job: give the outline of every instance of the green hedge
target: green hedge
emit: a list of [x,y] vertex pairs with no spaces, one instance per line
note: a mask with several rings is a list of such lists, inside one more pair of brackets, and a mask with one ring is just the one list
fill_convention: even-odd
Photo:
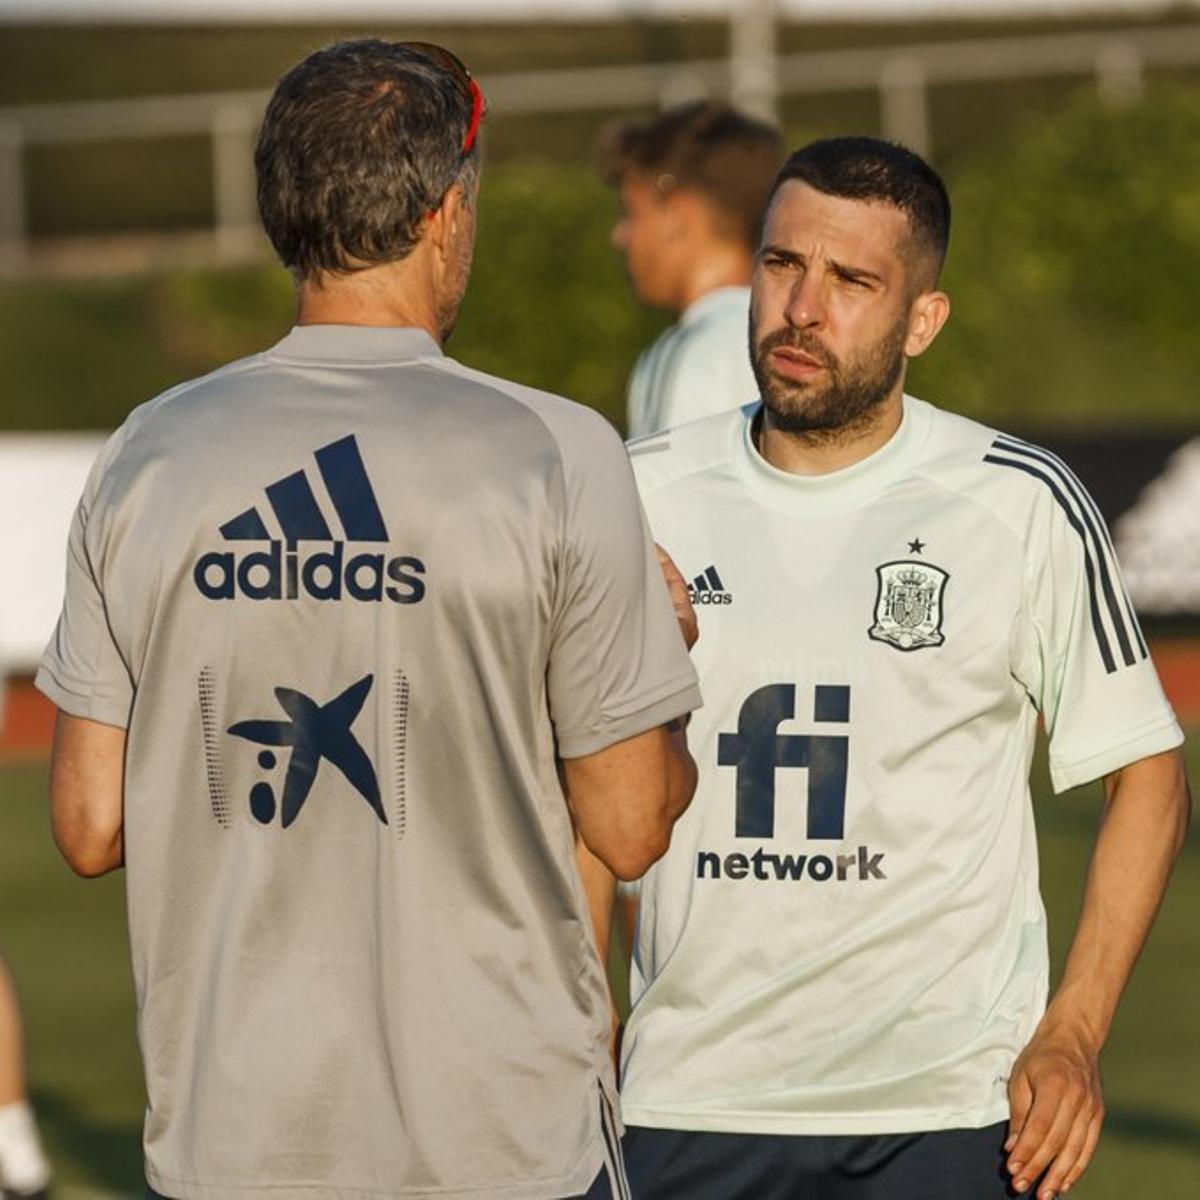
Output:
[[[949,181],[957,210],[945,283],[954,303],[951,321],[931,351],[913,366],[912,391],[972,415],[1007,426],[1195,427],[1200,342],[1200,89],[1163,88],[1134,109],[1110,113],[1087,90],[1053,116],[1019,126],[1003,143],[981,148],[958,165]],[[620,423],[624,383],[637,352],[664,324],[634,303],[608,238],[616,201],[586,168],[525,161],[498,163],[485,173],[474,278],[450,352],[475,366],[588,402]],[[0,352],[7,384],[0,429],[111,427],[134,405],[174,383],[275,341],[289,326],[293,303],[290,280],[277,266],[182,272],[111,282],[9,283],[0,288]]]
[[1163,88],[1136,107],[1115,113],[1100,106],[1090,88],[1053,116],[1021,124],[1002,145],[979,151],[950,180],[956,214],[945,283],[955,305],[951,321],[932,351],[914,372],[914,384],[966,413],[1027,428],[1040,425],[1197,428],[1200,424],[1196,385],[1200,364],[1200,89]]

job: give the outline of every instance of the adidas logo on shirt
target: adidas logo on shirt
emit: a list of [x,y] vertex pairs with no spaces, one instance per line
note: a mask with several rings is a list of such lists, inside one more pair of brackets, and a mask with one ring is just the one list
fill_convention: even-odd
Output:
[[[425,596],[424,562],[410,555],[387,557],[384,553],[362,552],[347,557],[347,543],[388,543],[388,532],[353,434],[318,449],[314,455],[319,473],[345,539],[337,538],[304,469],[295,472],[265,487],[268,504],[282,536],[273,536],[258,507],[251,507],[222,524],[218,530],[226,542],[266,543],[266,548],[239,555],[235,550],[210,551],[198,558],[192,574],[196,587],[206,599],[296,600],[306,597],[322,601],[353,600],[367,602],[387,600],[405,605],[419,602]],[[299,548],[302,542],[329,543],[324,547],[304,556]]]
[[687,585],[689,597],[693,605],[727,605],[733,603],[733,594],[726,591],[715,566],[710,566]]

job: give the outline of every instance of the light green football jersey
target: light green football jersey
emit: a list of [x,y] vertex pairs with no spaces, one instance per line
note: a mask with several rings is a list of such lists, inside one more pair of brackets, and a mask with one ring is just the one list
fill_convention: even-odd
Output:
[[630,378],[627,401],[628,436],[637,438],[739,406],[757,395],[757,386],[751,368],[747,340],[749,313],[749,287],[720,287],[698,298],[639,357]]
[[615,1148],[607,991],[573,854],[573,831],[555,760],[587,755],[684,713],[698,704],[696,682],[653,551],[622,442],[593,411],[456,365],[418,330],[319,326],[296,329],[272,349],[175,390],[136,411],[101,454],[71,530],[65,607],[38,684],[66,712],[128,728],[124,825],[131,943],[149,1103],[144,1134],[148,1180],[161,1194],[191,1200],[364,1196],[533,1200],[582,1194]]
[[707,702],[688,730],[701,775],[695,800],[675,829],[671,850],[644,878],[631,1011],[624,1040],[623,1105],[629,1124],[693,1130],[834,1135],[977,1127],[1006,1119],[1009,1069],[1042,1014],[1047,990],[1047,946],[1028,778],[1039,714],[1046,724],[1055,789],[1070,788],[1181,742],[1123,586],[1103,522],[1083,488],[1061,461],[1036,448],[908,397],[900,430],[881,450],[853,467],[817,478],[784,474],[759,457],[751,435],[756,406],[633,443],[630,450],[653,532],[690,581],[702,631],[693,653]]

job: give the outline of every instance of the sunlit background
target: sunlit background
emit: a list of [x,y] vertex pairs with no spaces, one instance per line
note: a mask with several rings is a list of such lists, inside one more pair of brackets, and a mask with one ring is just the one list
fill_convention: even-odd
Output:
[[[636,306],[608,237],[617,206],[591,162],[595,135],[605,120],[703,96],[724,97],[779,121],[791,146],[820,135],[866,131],[900,140],[927,155],[948,180],[956,211],[945,284],[955,304],[948,329],[910,374],[912,392],[1049,445],[1068,456],[1105,510],[1170,695],[1192,732],[1200,730],[1200,4],[1111,0],[743,0],[389,0],[0,0],[0,679],[9,678],[0,728],[0,946],[25,1001],[33,1095],[64,1198],[139,1195],[142,1088],[134,1034],[121,879],[77,882],[52,852],[44,815],[49,715],[28,682],[58,609],[66,524],[102,435],[159,390],[278,340],[292,320],[293,289],[256,228],[251,146],[266,95],[279,74],[307,51],[344,35],[371,33],[444,42],[471,66],[489,100],[476,272],[451,353],[474,366],[573,397],[621,424],[625,381],[637,353],[669,319]],[[1193,837],[1107,1052],[1109,1127],[1093,1170],[1073,1192],[1085,1200],[1191,1200],[1200,1195],[1199,853]],[[1044,884],[1059,962],[1076,912],[1099,800],[1096,787],[1053,800],[1039,775]]]

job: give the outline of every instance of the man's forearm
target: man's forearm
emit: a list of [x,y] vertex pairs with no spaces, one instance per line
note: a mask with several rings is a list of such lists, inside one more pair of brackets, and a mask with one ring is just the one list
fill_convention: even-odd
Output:
[[1096,1148],[1104,1112],[1098,1061],[1121,995],[1147,937],[1184,838],[1190,813],[1190,800],[1181,755],[1176,751],[1141,760],[1105,779],[1107,801],[1088,874],[1081,915],[1060,986],[1032,1038],[1014,1065],[1009,1085],[1011,1111],[1007,1166],[1017,1192],[1022,1194],[1038,1180],[1037,1200],[1052,1200],[1071,1187],[1087,1167]]
[[686,729],[689,715],[669,722],[665,725],[668,735],[669,752],[668,761],[668,813],[672,825],[686,811],[692,800],[698,780],[698,769],[688,747]]
[[1063,976],[1046,1016],[1076,1023],[1094,1040],[1097,1050],[1106,1038],[1121,995],[1146,940],[1186,834],[1190,813],[1190,799],[1181,752],[1173,751],[1137,762],[1105,779],[1107,801],[1088,874],[1082,910]]
[[598,952],[602,964],[607,965],[611,931],[611,920],[615,896],[616,882],[614,875],[587,846],[581,837],[576,836],[576,860],[588,906]]

